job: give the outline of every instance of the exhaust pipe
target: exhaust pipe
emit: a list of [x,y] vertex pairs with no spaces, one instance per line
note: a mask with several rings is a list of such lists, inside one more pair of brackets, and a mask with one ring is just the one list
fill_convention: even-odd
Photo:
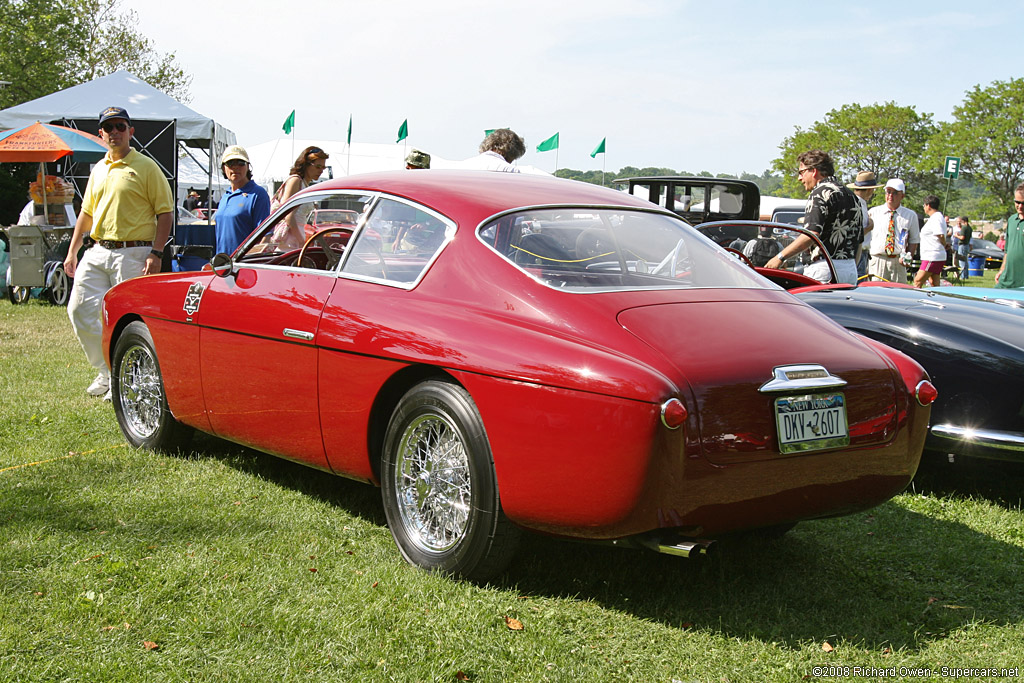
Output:
[[663,539],[655,537],[645,537],[637,540],[644,547],[659,553],[688,558],[707,555],[714,544],[714,540],[700,539]]

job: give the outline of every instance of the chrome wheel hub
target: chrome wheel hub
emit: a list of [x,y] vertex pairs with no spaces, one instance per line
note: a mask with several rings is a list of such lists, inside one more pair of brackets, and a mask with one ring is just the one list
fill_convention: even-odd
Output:
[[398,505],[404,527],[413,543],[422,550],[430,552],[443,552],[457,545],[466,534],[471,506],[471,484],[468,458],[465,446],[455,425],[443,415],[431,414],[416,418],[406,429],[401,438],[395,473]]
[[137,438],[143,440],[151,438],[159,427],[163,402],[162,388],[155,359],[149,350],[142,346],[132,346],[122,358],[117,379],[117,386],[125,427]]

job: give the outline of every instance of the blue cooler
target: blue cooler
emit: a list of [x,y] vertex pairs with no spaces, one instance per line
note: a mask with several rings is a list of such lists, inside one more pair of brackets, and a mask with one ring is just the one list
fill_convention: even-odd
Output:
[[185,224],[177,226],[174,237],[174,244],[172,248],[172,271],[176,272],[201,270],[213,256],[215,248],[215,229],[213,225],[205,224]]
[[980,277],[984,275],[985,264],[986,262],[986,257],[982,256],[969,256],[968,261],[968,273],[970,277]]

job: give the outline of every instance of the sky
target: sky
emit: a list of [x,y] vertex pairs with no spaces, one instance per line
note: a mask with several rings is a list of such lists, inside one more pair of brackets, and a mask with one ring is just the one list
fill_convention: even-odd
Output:
[[[351,115],[354,142],[394,143],[403,120],[408,120],[408,144],[451,161],[473,156],[487,128],[510,127],[525,138],[528,151],[522,162],[542,169],[617,170],[624,166],[671,168],[678,171],[759,174],[771,167],[783,139],[843,105],[894,102],[946,122],[971,88],[1022,76],[1014,48],[1024,22],[1017,2],[836,2],[641,0],[319,0],[220,2],[124,0],[121,8],[138,12],[140,32],[152,40],[157,51],[174,53],[180,66],[192,75],[190,107],[232,129],[243,147],[283,137],[282,124],[294,108],[298,139],[345,140]],[[536,152],[536,145],[557,132],[561,136],[558,151]],[[606,155],[589,154],[606,137]]]

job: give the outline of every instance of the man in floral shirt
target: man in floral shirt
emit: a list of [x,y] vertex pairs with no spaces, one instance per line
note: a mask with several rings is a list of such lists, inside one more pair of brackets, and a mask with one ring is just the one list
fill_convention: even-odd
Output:
[[[832,260],[839,283],[857,284],[856,256],[857,248],[863,238],[863,215],[861,205],[856,196],[835,177],[834,165],[829,155],[821,150],[813,150],[802,153],[798,158],[799,166],[797,172],[798,179],[810,193],[804,220],[804,227],[817,234]],[[769,268],[780,268],[785,261],[794,257],[800,252],[813,247],[813,243],[809,237],[801,236],[765,265]],[[812,263],[805,268],[804,274],[823,282],[830,282],[830,273],[824,256],[815,248],[812,254]]]

